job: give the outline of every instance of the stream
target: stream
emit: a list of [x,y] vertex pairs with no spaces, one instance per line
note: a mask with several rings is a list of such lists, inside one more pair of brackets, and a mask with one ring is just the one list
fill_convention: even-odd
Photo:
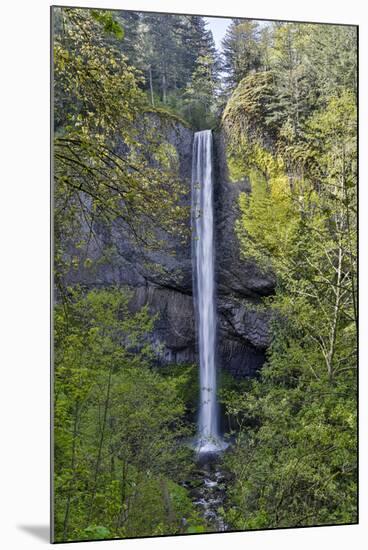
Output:
[[225,485],[227,478],[218,455],[213,453],[201,454],[198,459],[194,477],[188,484],[192,500],[196,508],[208,525],[206,532],[222,532],[227,531],[228,527],[219,511],[224,505],[226,501],[226,492]]

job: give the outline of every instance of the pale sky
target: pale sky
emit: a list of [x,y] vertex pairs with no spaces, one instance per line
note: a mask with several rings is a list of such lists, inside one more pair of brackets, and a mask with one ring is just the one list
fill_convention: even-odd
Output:
[[[232,23],[232,18],[224,18],[206,17],[204,18],[208,25],[208,27],[212,32],[216,47],[219,52],[223,52],[222,51],[221,43],[226,33],[227,28]],[[268,21],[256,20],[253,21],[257,21],[260,27],[264,27],[271,24]]]
[[213,36],[216,46],[217,50],[222,51],[221,44],[223,38],[224,38],[227,28],[230,24],[232,20],[231,18],[222,18],[206,17],[205,20],[208,24],[208,28],[212,31]]

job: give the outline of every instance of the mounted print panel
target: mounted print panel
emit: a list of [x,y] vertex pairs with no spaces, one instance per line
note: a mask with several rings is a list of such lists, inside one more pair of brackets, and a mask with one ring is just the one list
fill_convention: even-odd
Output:
[[357,523],[357,26],[63,7],[52,8],[53,221],[53,357],[52,496],[53,542],[149,537]]

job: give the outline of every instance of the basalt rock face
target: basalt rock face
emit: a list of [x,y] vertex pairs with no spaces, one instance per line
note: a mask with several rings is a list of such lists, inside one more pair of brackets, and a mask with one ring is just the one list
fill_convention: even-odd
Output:
[[[139,244],[133,236],[130,227],[121,219],[116,219],[108,227],[98,222],[94,223],[92,237],[87,224],[85,230],[88,247],[84,252],[85,256],[93,260],[93,266],[85,265],[82,259],[77,267],[68,274],[68,284],[82,283],[91,286],[128,285],[134,289],[143,286],[151,285],[159,287],[170,288],[190,295],[192,288],[191,244],[189,235],[185,242],[174,236],[169,236],[162,230],[156,229],[157,240],[167,243],[171,246],[163,246],[158,250],[151,250]],[[178,154],[180,179],[183,183],[185,194],[183,198],[183,206],[188,206],[188,226],[190,225],[191,165],[193,132],[178,122],[163,125],[153,116],[152,124],[156,124],[159,131],[166,141],[175,147]],[[80,249],[68,251],[79,256],[84,253]],[[123,145],[117,152],[124,156]],[[86,198],[86,205],[88,209],[88,199]]]
[[231,182],[228,173],[223,133],[215,134],[214,145],[215,190],[216,246],[216,258],[218,289],[219,294],[227,295],[233,293],[239,297],[254,298],[270,295],[274,291],[275,281],[271,275],[265,275],[253,261],[241,258],[238,240],[235,231],[235,223],[240,213],[238,203],[240,193],[249,193],[251,189],[248,180]]
[[260,307],[261,297],[274,293],[275,280],[272,275],[263,273],[254,261],[241,258],[238,240],[235,231],[235,223],[239,216],[238,200],[240,192],[250,193],[249,181],[231,182],[228,173],[223,133],[219,133],[214,136],[215,199],[216,241],[216,268],[218,323],[218,355],[221,367],[231,372],[234,376],[241,377],[254,376],[264,362],[266,350],[269,344],[269,335],[270,313]]
[[[152,337],[159,363],[183,363],[198,362],[198,348],[196,340],[195,319],[192,290],[191,242],[174,242],[174,255],[164,250],[150,252],[140,249],[130,237],[128,228],[118,219],[109,229],[96,223],[94,229],[94,239],[90,239],[86,255],[93,260],[93,267],[86,267],[82,259],[77,268],[68,274],[67,284],[81,283],[88,287],[128,286],[132,293],[130,305],[132,311],[136,311],[147,304],[151,312],[158,315]],[[249,192],[249,185],[247,181],[231,183],[227,173],[224,139],[220,133],[214,136],[215,214],[217,312],[218,331],[217,354],[219,365],[237,377],[254,376],[263,364],[269,340],[269,313],[261,309],[259,304],[261,297],[272,293],[275,285],[273,278],[262,273],[254,262],[241,259],[234,227],[238,214],[238,197],[240,192]],[[168,126],[165,139],[176,148],[178,155],[180,176],[187,190],[183,201],[190,208],[193,132],[179,123]],[[161,239],[170,238],[163,233]]]

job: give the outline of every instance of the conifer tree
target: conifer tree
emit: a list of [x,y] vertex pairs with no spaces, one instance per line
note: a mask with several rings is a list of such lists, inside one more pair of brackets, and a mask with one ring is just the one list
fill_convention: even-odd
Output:
[[229,87],[233,88],[246,76],[251,72],[259,70],[261,66],[260,31],[258,22],[249,20],[234,19],[228,29],[225,37],[222,43],[224,60],[223,69],[227,72],[226,80]]

